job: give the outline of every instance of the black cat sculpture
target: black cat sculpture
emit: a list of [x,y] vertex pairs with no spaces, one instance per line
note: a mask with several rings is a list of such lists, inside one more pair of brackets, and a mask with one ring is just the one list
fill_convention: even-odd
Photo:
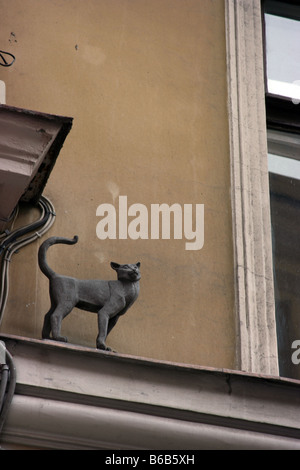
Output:
[[57,243],[68,244],[76,244],[79,238],[76,236],[72,239],[60,237],[50,237],[41,245],[38,255],[39,266],[41,270],[49,280],[49,286],[51,305],[51,309],[45,314],[42,336],[43,339],[51,339],[59,341],[67,342],[67,338],[61,335],[61,324],[63,319],[76,307],[80,309],[98,314],[98,334],[96,342],[97,349],[112,351],[105,343],[107,336],[116,323],[120,316],[124,314],[132,305],[139,295],[140,263],[119,265],[118,263],[111,262],[111,266],[117,273],[117,280],[81,280],[55,273],[48,265],[46,259],[46,253],[49,247]]

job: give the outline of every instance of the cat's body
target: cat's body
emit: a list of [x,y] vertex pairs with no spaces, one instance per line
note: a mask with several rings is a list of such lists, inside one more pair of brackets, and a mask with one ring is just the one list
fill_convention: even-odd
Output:
[[105,343],[107,335],[115,325],[119,317],[124,314],[135,301],[139,295],[140,263],[120,265],[112,262],[111,267],[117,271],[118,280],[82,280],[57,274],[48,265],[46,259],[46,254],[47,250],[50,246],[58,243],[71,244],[77,243],[79,237],[75,236],[73,239],[69,239],[61,237],[52,237],[46,240],[40,247],[38,257],[40,269],[49,279],[49,284],[51,307],[45,316],[42,334],[43,339],[53,339],[59,341],[68,341],[60,332],[62,320],[71,312],[74,307],[98,314],[98,326],[99,332],[97,338],[96,345],[98,349],[110,350]]

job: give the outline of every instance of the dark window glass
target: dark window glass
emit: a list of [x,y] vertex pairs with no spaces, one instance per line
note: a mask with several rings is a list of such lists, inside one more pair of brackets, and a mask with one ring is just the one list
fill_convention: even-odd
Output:
[[285,1],[265,0],[262,2],[264,14],[263,21],[265,36],[266,107],[268,134],[268,153],[273,254],[274,280],[280,375],[293,378],[300,379],[300,20],[300,3],[294,0]]

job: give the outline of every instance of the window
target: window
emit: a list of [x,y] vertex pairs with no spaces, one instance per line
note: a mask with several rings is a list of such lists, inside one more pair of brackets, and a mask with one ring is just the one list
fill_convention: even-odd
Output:
[[269,93],[293,99],[294,104],[299,104],[300,100],[300,59],[299,36],[299,21],[296,19],[279,16],[269,13],[265,13],[266,48],[267,52],[266,57],[267,87]]
[[268,156],[269,172],[271,216],[273,247],[274,278],[276,317],[278,341],[279,363],[280,375],[296,378],[300,378],[300,365],[292,361],[292,343],[300,339],[300,246],[299,242],[300,220],[300,136],[269,130],[268,135],[268,142],[269,152]]
[[293,351],[292,346],[293,342],[300,339],[300,246],[299,242],[300,226],[300,76],[300,7],[299,2],[291,1],[286,2],[271,0],[263,1],[264,14],[265,48],[266,107],[268,134],[268,159],[272,234],[275,301],[280,375],[300,379],[300,364],[293,363],[292,358]]

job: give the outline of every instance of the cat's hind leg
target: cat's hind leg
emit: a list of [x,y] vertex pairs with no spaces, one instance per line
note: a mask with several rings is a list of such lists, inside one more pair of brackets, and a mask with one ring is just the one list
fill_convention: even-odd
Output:
[[73,303],[67,303],[61,304],[57,306],[56,307],[52,313],[50,318],[52,334],[52,339],[57,341],[66,342],[68,341],[67,337],[63,336],[61,336],[61,325],[63,318],[65,318],[72,310],[74,306]]
[[43,326],[42,331],[42,339],[50,339],[51,331],[51,316],[55,309],[55,305],[51,305],[51,307],[49,311],[45,314]]

